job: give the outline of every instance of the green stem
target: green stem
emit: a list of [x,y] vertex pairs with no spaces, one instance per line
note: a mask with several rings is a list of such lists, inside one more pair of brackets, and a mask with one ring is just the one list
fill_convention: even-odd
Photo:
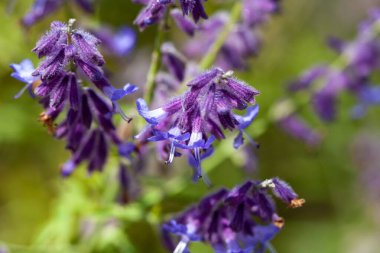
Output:
[[201,60],[200,64],[200,68],[203,69],[207,69],[211,67],[214,63],[220,50],[228,37],[241,17],[242,7],[241,1],[236,1],[236,2],[232,8],[232,9],[229,21],[222,31],[221,32],[219,36],[206,54],[206,56]]
[[155,78],[159,70],[161,63],[161,46],[163,42],[165,33],[165,24],[163,21],[158,27],[158,31],[154,46],[154,48],[151,59],[151,63],[147,78],[146,89],[145,99],[148,104],[150,104],[151,103],[153,99],[156,86]]

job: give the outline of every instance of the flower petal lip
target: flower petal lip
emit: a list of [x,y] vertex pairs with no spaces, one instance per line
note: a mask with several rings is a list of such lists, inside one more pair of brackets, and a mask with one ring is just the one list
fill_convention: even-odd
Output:
[[140,98],[136,100],[137,109],[140,115],[149,123],[153,125],[157,125],[159,123],[159,119],[165,116],[167,113],[161,108],[155,109],[157,110],[150,111],[144,99]]
[[10,64],[10,66],[14,72],[10,75],[14,78],[22,82],[27,83],[32,83],[37,79],[31,74],[33,73],[35,69],[32,62],[28,59],[24,59],[20,64]]
[[123,88],[119,89],[115,88],[112,86],[107,87],[103,88],[103,90],[107,96],[112,100],[110,101],[116,101],[121,99],[127,95],[131,94],[137,91],[138,89],[138,87],[134,85],[127,83]]

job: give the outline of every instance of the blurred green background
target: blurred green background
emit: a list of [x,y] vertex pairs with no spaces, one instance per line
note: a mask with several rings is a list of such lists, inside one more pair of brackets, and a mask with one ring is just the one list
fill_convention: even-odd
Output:
[[[380,148],[372,143],[380,143],[379,108],[372,109],[367,117],[357,123],[349,119],[348,110],[353,101],[351,97],[341,97],[339,119],[330,125],[320,124],[309,107],[302,111],[304,117],[324,132],[325,140],[319,148],[310,148],[288,136],[275,126],[270,126],[258,140],[262,147],[256,152],[258,157],[258,171],[249,176],[238,167],[235,159],[227,159],[209,174],[215,185],[231,187],[249,177],[263,179],[278,176],[290,183],[293,187],[307,202],[303,208],[291,210],[279,205],[281,215],[286,219],[286,226],[272,243],[279,253],[332,253],[349,252],[372,253],[380,252],[380,221],[378,213],[380,200],[380,180],[375,187],[367,187],[367,181],[361,179],[372,158],[380,155]],[[63,180],[59,175],[59,165],[67,159],[68,155],[62,142],[52,139],[36,118],[41,110],[37,103],[25,95],[18,100],[12,99],[23,85],[11,78],[9,64],[18,62],[27,57],[37,64],[37,59],[30,51],[38,37],[48,28],[49,22],[55,19],[67,20],[68,16],[64,9],[47,18],[27,31],[21,28],[19,20],[32,4],[32,0],[14,1],[0,0],[0,80],[1,86],[0,103],[0,242],[6,243],[13,252],[33,252],[24,246],[31,244],[53,213],[54,207],[61,195]],[[335,56],[325,45],[325,39],[329,34],[350,40],[355,35],[358,22],[366,18],[369,9],[380,5],[379,0],[284,0],[281,13],[263,28],[264,46],[259,57],[253,60],[249,72],[239,74],[241,78],[252,84],[261,92],[258,102],[263,110],[258,117],[266,117],[269,106],[284,95],[285,83],[295,77],[305,69],[319,62],[332,61]],[[139,8],[124,0],[101,0],[96,16],[96,21],[117,27],[131,24]],[[142,221],[130,227],[130,239],[136,246],[138,252],[160,252],[158,237],[154,237],[154,229]],[[202,184],[189,184],[182,192],[165,199],[162,212],[175,212],[191,203],[196,203],[207,190]],[[133,70],[141,62],[142,69],[146,68],[155,30],[149,29],[138,36],[137,50],[127,61]],[[111,61],[109,67],[114,71],[132,72],[127,69],[118,69],[118,64]],[[194,252],[209,252],[196,244]],[[368,145],[375,155],[366,159]],[[255,135],[256,129],[254,123],[248,130]],[[78,19],[89,19],[78,11]],[[143,77],[134,77],[129,78],[138,80]],[[356,157],[362,152],[358,163]],[[15,2],[10,11],[11,2]],[[239,154],[231,154],[233,158]]]

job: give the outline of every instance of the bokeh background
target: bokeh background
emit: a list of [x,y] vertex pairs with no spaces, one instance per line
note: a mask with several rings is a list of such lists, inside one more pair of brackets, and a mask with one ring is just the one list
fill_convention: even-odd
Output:
[[[223,161],[209,175],[216,187],[221,186],[231,187],[247,178],[257,178],[262,179],[277,176],[289,182],[293,187],[307,202],[303,208],[291,210],[279,205],[281,214],[287,222],[283,230],[272,243],[279,253],[333,253],[348,252],[373,253],[380,252],[380,212],[380,108],[373,108],[363,120],[353,122],[347,113],[352,98],[343,96],[340,102],[340,113],[337,121],[328,125],[319,123],[309,107],[302,111],[304,117],[323,132],[325,138],[320,147],[310,148],[286,135],[276,126],[272,125],[258,138],[261,148],[257,152],[257,168],[247,174],[239,166],[240,155],[233,152],[231,158]],[[19,20],[32,4],[32,0],[0,0],[0,181],[0,243],[8,245],[12,252],[59,252],[47,249],[29,248],[52,215],[62,195],[64,180],[59,177],[59,165],[70,156],[60,141],[52,139],[36,118],[41,110],[38,104],[26,95],[17,100],[12,99],[23,85],[11,78],[9,65],[29,57],[35,64],[38,60],[30,51],[38,37],[47,29],[50,22],[56,19],[64,21],[69,18],[64,8],[26,31],[20,26]],[[264,44],[261,54],[251,62],[250,71],[238,74],[241,78],[254,85],[261,93],[258,102],[262,109],[260,116],[265,117],[271,104],[284,94],[285,84],[314,63],[333,61],[335,56],[324,43],[329,34],[350,40],[355,35],[358,23],[366,17],[369,10],[380,5],[380,0],[284,0],[281,13],[263,28]],[[123,61],[123,67],[111,60],[108,66],[112,71],[121,73],[123,81],[143,82],[146,71],[155,30],[149,29],[139,35],[135,51]],[[140,7],[124,0],[100,0],[94,23],[103,23],[116,27],[131,25]],[[129,238],[136,246],[138,252],[162,252],[158,237],[153,235],[155,230],[143,219],[130,227]],[[168,198],[159,207],[169,212],[177,211],[191,203],[197,202],[208,190],[203,184],[188,184],[183,191]],[[85,19],[92,19],[79,11],[70,14]],[[195,244],[194,252],[210,252]],[[255,134],[255,123],[248,131]],[[66,222],[64,214],[62,222]]]

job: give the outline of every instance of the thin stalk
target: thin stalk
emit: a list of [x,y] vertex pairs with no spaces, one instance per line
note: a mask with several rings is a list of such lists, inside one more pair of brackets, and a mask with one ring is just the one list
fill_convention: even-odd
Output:
[[147,78],[145,99],[148,104],[152,102],[154,95],[156,84],[155,79],[160,67],[161,63],[161,57],[162,55],[161,50],[161,46],[163,42],[165,34],[165,24],[166,20],[158,26],[158,30],[156,39],[154,44],[154,48],[151,59],[151,63]]
[[201,60],[200,64],[200,68],[203,69],[207,69],[211,67],[214,63],[220,50],[228,37],[241,17],[242,7],[241,1],[235,1],[237,2],[233,5],[229,21],[221,32],[219,36],[206,54],[206,56]]

